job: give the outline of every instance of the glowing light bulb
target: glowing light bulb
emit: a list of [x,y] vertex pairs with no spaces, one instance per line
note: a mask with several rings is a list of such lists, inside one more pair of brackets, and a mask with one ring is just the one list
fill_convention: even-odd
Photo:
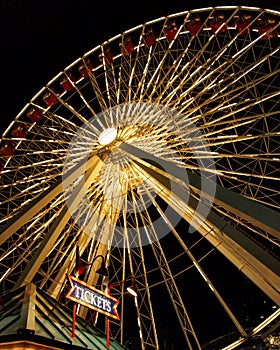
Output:
[[117,130],[114,128],[107,128],[99,135],[98,142],[102,145],[107,145],[114,141],[117,135]]

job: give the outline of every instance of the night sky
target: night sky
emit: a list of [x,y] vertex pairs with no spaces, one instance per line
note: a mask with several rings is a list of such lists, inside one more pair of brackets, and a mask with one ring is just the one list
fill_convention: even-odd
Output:
[[[240,5],[263,6],[263,1],[257,0],[230,1],[226,0],[197,0],[193,1],[181,0],[142,0],[138,2],[121,1],[63,0],[0,0],[0,15],[1,49],[0,62],[1,68],[1,122],[0,129],[1,135],[9,123],[38,91],[59,72],[76,59],[97,45],[118,34],[135,26],[160,17],[195,8],[219,5]],[[265,0],[265,6],[275,9],[280,9],[279,0]]]

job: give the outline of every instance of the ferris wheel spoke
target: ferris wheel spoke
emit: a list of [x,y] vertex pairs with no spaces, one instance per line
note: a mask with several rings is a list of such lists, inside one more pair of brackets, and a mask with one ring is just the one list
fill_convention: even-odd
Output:
[[[222,107],[224,103],[229,104],[231,100],[235,100],[239,94],[243,96],[244,92],[249,90],[257,84],[259,84],[267,79],[273,75],[277,76],[277,69],[271,73],[257,78],[252,80],[245,86],[246,90],[244,91],[244,86],[238,86],[232,89],[229,89],[230,87],[252,71],[256,67],[278,52],[278,48],[271,53],[267,54],[265,57],[261,57],[259,61],[249,64],[245,71],[239,71],[237,77],[234,79],[232,79],[232,75],[225,79],[220,79],[224,87],[217,92],[216,92],[209,98],[213,102],[217,101],[219,102],[222,97],[224,99],[215,108],[217,109]],[[196,97],[197,98],[207,92],[212,88],[219,84],[218,78],[228,70],[228,65],[225,61],[225,71],[221,70],[223,65],[220,66],[208,73],[208,75],[201,80],[197,80],[195,84],[190,87],[190,88],[180,95],[179,101],[176,101],[178,105],[182,99],[184,107],[181,111],[185,110],[192,102],[193,98],[190,99],[190,101],[184,101],[184,97],[188,95],[195,86],[201,83],[211,75],[217,71],[220,74],[213,79],[212,80],[210,85],[206,84],[202,91],[197,94]],[[203,105],[198,105],[197,109],[201,108]],[[229,95],[229,99],[225,98]],[[231,64],[232,67],[232,61]],[[228,90],[228,92],[225,91]]]
[[134,250],[129,249],[129,259],[130,269],[133,275],[136,276],[137,284],[137,288],[140,297],[135,298],[137,316],[138,320],[139,329],[139,333],[141,336],[142,348],[144,349],[150,346],[154,347],[158,347],[158,338],[155,321],[154,311],[151,298],[150,291],[150,286],[147,277],[147,271],[145,265],[145,256],[142,248],[140,248],[138,252],[135,248]]
[[[249,103],[247,103],[243,104],[240,108],[235,109],[229,112],[222,115],[219,119],[220,120],[225,119],[231,116],[233,116],[241,112],[249,110],[254,107],[254,106],[259,105],[263,102],[270,100],[279,95],[280,91],[275,91],[261,97],[257,97],[253,100],[249,100]],[[193,114],[198,110],[204,106],[200,105],[188,112],[189,116]],[[215,107],[215,109],[205,113],[204,116],[205,118],[207,115],[211,115],[215,110],[218,110],[218,107]],[[214,120],[209,123],[214,124]],[[183,110],[179,111],[183,113]]]
[[[97,133],[98,132],[98,128],[97,130],[92,123],[89,123],[88,119],[85,118],[82,114],[75,110],[75,108],[73,107],[59,95],[55,93],[55,91],[51,88],[53,87],[48,87],[48,91],[50,91],[52,95],[53,94],[63,107],[76,117],[84,124],[88,126],[89,132],[92,131],[93,133]],[[100,119],[98,119],[98,122],[102,128],[105,128]]]
[[[13,237],[6,241],[7,250],[5,256],[2,256],[1,260],[5,259],[6,256],[10,259],[12,268],[8,269],[7,277],[11,274],[15,274],[19,277],[22,272],[22,264],[26,263],[29,260],[32,253],[34,251],[39,247],[40,243],[44,236],[43,228],[47,226],[56,218],[57,214],[51,214],[49,220],[43,224],[45,212],[40,212],[33,220],[22,227],[21,232],[15,241]],[[41,220],[41,224],[39,225],[40,220]],[[26,249],[28,245],[29,249]]]
[[229,136],[225,135],[218,135],[220,134],[230,130],[234,130],[236,128],[246,126],[251,127],[252,124],[252,126],[258,122],[262,119],[269,118],[272,120],[279,112],[278,110],[273,110],[273,111],[265,113],[265,116],[263,113],[259,113],[246,116],[239,118],[235,117],[230,120],[224,120],[224,117],[217,118],[217,120],[215,123],[218,129],[209,131],[208,128],[209,126],[215,124],[211,121],[207,123],[205,123],[205,128],[207,131],[207,139],[211,141],[213,137],[213,139],[218,138],[223,138],[225,139]]
[[255,135],[254,136],[250,134],[245,136],[231,135],[228,139],[224,139],[220,141],[216,142],[212,142],[211,145],[212,147],[217,146],[224,146],[228,144],[239,143],[241,143],[244,147],[244,152],[246,155],[246,149],[250,147],[251,146],[246,146],[247,142],[244,141],[253,141],[253,142],[257,140],[262,139],[265,137],[269,137],[277,136],[278,134],[278,132],[274,132],[276,133],[271,133]]
[[208,285],[211,291],[213,292],[225,311],[229,316],[233,322],[236,326],[242,336],[246,337],[247,333],[246,332],[241,325],[230,309],[216,289],[213,284],[205,273],[197,260],[191,252],[191,250],[187,247],[185,243],[176,230],[168,218],[164,213],[161,208],[157,205],[153,199],[151,198],[158,211],[164,219],[167,224],[168,225],[170,230],[176,238],[190,259],[197,270]]
[[[102,110],[106,110],[107,109],[107,105],[104,97],[97,80],[93,70],[87,69],[91,84],[99,105]],[[85,104],[92,114],[94,116],[96,116],[96,114],[93,109],[90,105],[89,103],[78,88],[76,87],[77,90],[82,100]],[[106,125],[109,126],[108,120],[107,119]],[[104,127],[104,125],[101,126]]]
[[[52,200],[61,193],[63,189],[61,180],[51,186],[45,191],[37,196],[31,203],[24,207],[24,209],[12,219],[12,222],[9,222],[2,228],[0,237],[0,244],[3,244],[7,238],[8,238],[35,215],[38,212],[45,207],[48,202]],[[64,185],[74,180],[77,175],[80,171],[80,164],[64,179],[65,181]],[[90,162],[87,162],[87,169],[94,166],[97,170],[101,163],[101,159],[97,156],[93,156]],[[86,180],[91,182],[91,177]]]
[[[86,59],[84,57],[83,62],[83,67],[85,67],[87,73],[85,75],[89,77],[92,89],[95,95],[99,105],[101,108],[106,110],[107,107],[106,102],[101,91],[93,70],[90,69]],[[96,117],[96,114],[94,110],[91,106],[89,101],[87,99],[79,88],[77,84],[75,84],[74,87],[82,101],[87,108],[90,112],[92,116]],[[98,118],[94,118],[103,130],[105,126],[103,123],[105,122],[106,126],[109,127],[111,123],[110,122],[110,116],[109,116],[105,113],[104,112],[103,116],[105,120],[103,122]],[[93,127],[92,122],[89,126],[89,129],[93,128],[98,134],[98,130]],[[83,122],[83,123],[87,125],[89,121],[85,118]],[[80,117],[79,114],[78,117]]]
[[45,237],[43,241],[40,245],[36,250],[36,254],[34,254],[30,261],[17,282],[15,288],[19,287],[24,283],[30,283],[38,269],[41,265],[45,258],[48,254],[53,244],[57,239],[62,229],[61,225],[64,225],[69,220],[70,216],[67,206],[65,206],[58,215],[57,219],[53,222],[52,226],[49,231],[49,232]]
[[[59,127],[61,133],[61,130],[65,130],[65,133],[70,133],[68,134],[75,136],[78,128],[78,127],[76,123],[71,120],[73,118],[66,118],[63,116],[47,109],[42,107],[37,103],[35,103],[39,101],[32,100],[30,103],[30,107],[33,108],[40,113],[42,117],[46,119],[52,127],[55,126]],[[42,131],[40,129],[42,128],[44,132],[45,128],[44,127],[45,123],[42,124],[44,125],[37,126],[36,122],[31,122],[32,127],[31,130],[35,129],[40,135]],[[46,127],[50,127],[49,125]],[[60,135],[57,136],[60,137]]]
[[[227,44],[225,48],[221,48],[219,52],[212,56],[211,59],[206,59],[197,67],[195,71],[186,74],[186,69],[196,63],[195,61],[199,59],[201,51],[192,59],[178,72],[176,65],[175,63],[170,69],[174,70],[174,75],[169,81],[171,86],[172,80],[180,79],[180,75],[183,75],[180,80],[180,85],[176,88],[169,94],[165,98],[160,101],[163,103],[169,103],[177,92],[180,90],[183,85],[193,81],[197,73],[200,74],[198,79],[195,79],[195,83],[192,83],[192,89],[207,79],[214,75],[214,82],[217,81],[218,77],[225,73],[228,69],[228,61],[221,63],[216,68],[210,69],[219,59],[230,47],[235,41],[238,35]],[[169,86],[169,84],[163,84],[167,87],[161,92],[163,97]],[[191,90],[189,89],[182,94],[183,97],[188,94]],[[178,59],[184,56],[187,51],[181,54]],[[231,59],[229,64],[233,65],[234,61]],[[168,74],[163,78],[162,83],[166,83],[164,79]],[[209,90],[208,83],[206,90]],[[219,76],[215,75],[218,71]],[[208,43],[210,42],[211,38],[210,38]],[[202,51],[206,48],[204,47]],[[225,68],[223,71],[223,66]]]
[[[130,66],[130,68],[126,73],[128,78],[128,82],[127,87],[124,91],[126,90],[126,96],[124,97],[124,101],[132,101],[132,100],[137,94],[136,90],[137,91],[139,87],[140,82],[139,81],[139,75],[137,74],[138,70],[143,71],[143,76],[145,75],[144,71],[145,69],[143,65],[139,56],[141,53],[141,43],[143,39],[143,29],[142,32],[140,36],[139,42],[136,48],[136,56],[134,60],[133,61],[129,60],[130,61],[126,63]],[[121,79],[124,81],[125,83],[125,79]]]
[[144,51],[143,55],[147,56],[145,61],[143,62],[139,59],[137,62],[137,69],[139,65],[139,70],[143,72],[141,76],[138,79],[138,84],[135,91],[133,98],[132,97],[133,100],[138,99],[141,101],[143,100],[145,92],[145,87],[149,78],[149,68],[153,59],[153,54],[152,56],[153,48],[149,46],[149,50],[147,55]]
[[[230,69],[228,68],[233,68],[234,63],[236,63],[240,57],[238,55],[244,55],[250,47],[244,47],[241,51],[237,51],[235,55],[229,59],[219,64],[216,68],[214,66],[210,71],[209,69],[212,64],[212,60],[215,59],[215,56],[211,58],[210,63],[207,59],[203,66],[202,64],[197,68],[197,72],[201,74],[198,80],[196,78],[196,84],[199,84],[212,75],[214,75],[214,84],[216,80],[217,81],[219,76],[222,77],[222,73],[226,73]],[[278,49],[276,48],[270,52],[263,55],[261,55],[252,62],[252,59],[248,60],[247,66],[245,72],[243,67],[241,67],[241,75],[239,70],[237,74],[240,76],[233,80],[235,82],[267,60],[272,57],[277,53]],[[231,75],[225,79],[231,81],[232,80]],[[213,85],[213,78],[210,84]],[[222,79],[223,83],[226,80]],[[185,95],[188,92],[184,92]],[[190,74],[190,79],[192,76]],[[240,69],[240,67],[236,68]],[[219,73],[217,74],[214,73]]]
[[[172,301],[180,324],[183,330],[187,343],[191,350],[195,344],[200,349],[199,341],[193,327],[189,316],[186,309],[175,281],[171,270],[169,266],[168,261],[160,244],[156,233],[153,226],[150,226],[150,230],[146,233],[152,238],[153,243],[151,247],[159,266],[161,266],[161,272],[165,283]],[[150,217],[146,209],[145,211],[146,216]],[[194,339],[190,339],[190,333],[193,338]],[[149,218],[150,223],[152,218]],[[155,206],[159,209],[157,205]]]
[[[141,341],[141,348],[145,348],[151,346],[153,347],[158,346],[158,342],[156,333],[155,322],[153,314],[153,308],[151,302],[150,291],[146,273],[145,260],[145,256],[141,245],[137,248],[130,249],[131,243],[126,232],[125,238],[126,237],[124,248],[127,247],[128,264],[130,268],[130,272],[137,286],[138,294],[137,299],[135,298],[136,313],[138,321],[139,332]],[[139,227],[137,224],[138,219],[135,217],[134,225],[130,226],[127,220],[131,221],[131,218],[126,218],[127,214],[123,211],[123,228],[127,233],[130,229],[134,231],[139,240],[141,240],[140,236]],[[121,279],[124,280],[126,276],[126,254],[124,254],[124,258],[121,263],[123,267],[122,270],[118,270],[119,264],[115,265],[117,269],[112,277],[121,273]],[[117,249],[113,248],[111,255],[114,263],[116,254],[113,252]],[[122,282],[118,287],[118,283],[117,283],[116,289],[122,289],[123,287]],[[124,330],[121,328],[121,338],[122,340]]]
[[[146,86],[146,91],[150,93],[149,94],[148,98],[151,99],[152,99],[153,94],[156,92],[156,89],[160,88],[160,82],[159,84],[161,74],[158,73],[161,71],[165,72],[164,71],[164,65],[170,53],[169,52],[169,51],[173,44],[173,42],[171,42],[168,46],[168,48],[164,48],[163,53],[164,51],[163,57],[159,59],[155,68],[151,76],[150,77],[148,82]],[[158,45],[160,45],[160,41],[159,40]]]
[[[45,285],[51,282],[54,275],[61,272],[61,267],[68,255],[71,257],[72,263],[68,261],[69,264],[66,272],[70,272],[70,267],[73,266],[74,259],[71,253],[71,248],[70,244],[66,250],[65,247],[69,241],[69,237],[71,236],[71,230],[72,232],[75,224],[70,224],[68,228],[64,230],[65,234],[65,237],[58,237],[57,241],[53,244],[51,253],[51,259],[49,259],[49,264],[43,267],[41,267],[37,274],[41,274],[40,288],[44,288]],[[63,280],[59,281],[55,280],[58,285],[63,286]],[[78,234],[74,234],[76,235],[72,237],[73,241],[77,241]],[[66,274],[65,272],[64,279]],[[38,278],[38,276],[35,277]]]
[[[258,225],[277,237],[279,237],[280,230],[277,227],[278,213],[266,207],[258,207],[261,209],[256,211],[265,214],[260,218],[261,214],[255,215],[254,211],[259,204],[251,200],[231,191],[216,185],[215,197],[212,199],[217,203],[227,207],[230,210],[247,219]],[[149,170],[150,175],[153,171],[154,176],[156,176],[158,169],[159,164],[164,169],[168,169],[170,174],[165,173],[168,178],[172,179],[173,176],[176,179],[180,179],[185,183],[185,170],[174,165],[170,166],[167,161],[151,155],[152,154],[147,155],[144,151],[127,144],[123,144],[119,147],[126,152],[135,156],[137,160],[137,164],[145,168],[145,171]],[[190,185],[196,192],[200,190],[198,185],[199,181],[195,174],[188,173],[188,180]],[[212,186],[213,186],[210,181],[205,179],[208,184],[205,188],[204,196],[207,197],[207,193]],[[151,168],[151,164],[157,164],[157,168],[156,172]],[[263,213],[267,210],[267,214]]]
[[[238,231],[232,227],[227,227],[227,229],[223,229],[223,233],[227,236],[221,237],[219,233],[219,228],[223,220],[220,218],[211,210],[205,223],[209,221],[209,224],[198,227],[198,231],[207,239],[211,241],[217,239],[219,243],[214,243],[221,251],[224,254],[234,263],[240,264],[242,259],[245,264],[246,268],[244,268],[243,273],[249,277],[254,283],[260,287],[263,283],[263,276],[267,275],[267,268],[276,272],[269,282],[264,288],[264,292],[271,296],[277,303],[278,295],[274,293],[274,289],[278,282],[279,276],[279,270],[277,266],[278,265],[276,261],[271,265],[271,261],[269,256],[264,257],[266,254],[264,250],[262,254],[264,265],[260,264],[257,271],[255,267],[260,262],[256,260],[255,254],[259,247],[249,240],[246,242],[247,238],[241,234],[237,234]],[[179,195],[175,197],[174,184],[173,187],[173,192],[166,195],[163,187],[157,182],[152,181],[152,186],[160,186],[157,190],[158,194],[168,203],[181,213],[190,223],[189,214],[185,208],[180,207],[180,198],[182,195],[182,189],[175,192]],[[240,249],[244,252],[240,255],[237,253]],[[208,235],[209,232],[213,232],[213,235]],[[193,209],[190,208],[190,213],[192,214]],[[238,236],[242,240],[236,239]],[[244,259],[246,255],[246,264]]]
[[109,107],[113,107],[117,102],[117,90],[118,92],[117,83],[117,79],[115,75],[114,68],[113,64],[111,67],[104,66],[104,78],[106,89],[106,94],[108,101],[108,105]]
[[[168,103],[167,97],[171,95],[168,95],[163,100],[163,97],[170,88],[173,82],[175,82],[178,78],[182,78],[180,84],[177,88],[173,89],[172,96],[173,96],[186,80],[189,75],[191,76],[193,75],[202,68],[201,64],[195,71],[190,74],[185,70],[197,60],[198,61],[200,57],[195,56],[194,58],[190,57],[188,62],[179,70],[181,64],[184,57],[188,55],[188,49],[190,44],[185,47],[184,43],[182,43],[183,51],[179,52],[172,65],[169,66],[167,70],[163,69],[162,79],[157,83],[157,89],[162,91],[155,100],[164,103],[164,102]],[[188,20],[189,14],[188,14],[184,21],[184,24]],[[183,26],[182,24],[178,31],[179,33]],[[190,38],[190,43],[194,39]],[[166,57],[163,58],[167,61]],[[178,40],[180,40],[178,36]]]
[[129,88],[129,75],[131,68],[131,62],[127,60],[129,60],[130,59],[122,58],[122,60],[121,64],[118,68],[118,79],[116,95],[116,103],[119,104],[126,101],[126,97],[125,93]]

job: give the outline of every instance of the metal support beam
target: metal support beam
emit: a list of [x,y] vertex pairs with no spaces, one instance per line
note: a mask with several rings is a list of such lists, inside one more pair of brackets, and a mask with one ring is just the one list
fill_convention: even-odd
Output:
[[[203,220],[198,232],[205,238],[230,261],[260,289],[278,305],[280,305],[280,279],[279,262],[275,259],[267,252],[224,220],[212,210],[211,210],[207,218]],[[197,200],[191,196],[187,205],[184,202],[185,196],[181,186],[178,186],[176,183],[172,184],[172,193],[169,189],[170,185],[169,180],[156,173],[145,168],[143,170],[143,175],[159,196],[188,222],[190,222],[197,206]]]
[[[188,177],[189,185],[196,193],[200,193],[203,198],[214,200],[215,203],[230,211],[240,217],[272,235],[278,239],[280,239],[280,214],[272,209],[265,206],[255,201],[216,184],[216,192],[214,198],[212,192],[208,190],[213,188],[213,183],[204,177],[203,181],[206,185],[201,189],[201,178],[197,175],[166,160],[157,157],[140,149],[126,143],[122,143],[119,147],[124,151],[138,160],[142,164],[151,166],[169,179],[174,179],[184,181]],[[166,171],[168,168],[168,174]]]
[[[261,247],[247,237],[224,220],[211,209],[207,218],[202,218],[200,227],[198,231],[230,261],[278,305],[280,305],[280,292],[279,288],[280,284],[280,269],[279,262]],[[188,222],[191,222],[192,217],[198,204],[197,199],[190,195],[188,203],[185,203],[186,194],[184,193],[184,189],[178,182],[174,181],[174,177],[170,178],[167,173],[165,176],[152,165],[146,162],[145,165],[137,159],[135,162],[141,170],[144,178],[153,187],[157,194],[161,197]]]
[[31,332],[35,332],[35,318],[36,296],[36,286],[33,284],[28,284],[25,289],[24,296],[21,313],[20,316],[18,331]]
[[1,228],[0,233],[0,245],[1,245],[18,230],[25,224],[31,220],[34,216],[44,208],[55,198],[62,192],[64,187],[71,183],[78,178],[81,174],[81,168],[85,169],[85,171],[94,166],[94,165],[98,160],[102,160],[96,155],[94,155],[87,160],[80,163],[76,166],[67,174],[62,178],[62,175],[57,182],[41,193],[36,197],[25,207],[16,215],[12,219],[8,221],[6,225]]
[[14,287],[14,289],[31,282],[34,276],[51,249],[54,244],[68,221],[71,217],[72,213],[79,205],[86,189],[87,189],[94,180],[103,164],[102,160],[97,156],[93,156],[94,165],[88,169],[85,175],[85,181],[81,180],[71,195],[70,199],[68,201],[68,205],[64,204],[58,216],[46,234],[45,237],[27,265]]

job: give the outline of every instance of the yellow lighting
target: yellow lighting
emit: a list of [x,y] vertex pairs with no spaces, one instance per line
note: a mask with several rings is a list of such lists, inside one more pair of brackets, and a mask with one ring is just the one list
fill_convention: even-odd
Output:
[[131,286],[127,288],[127,290],[132,296],[137,297],[137,293],[135,289]]
[[99,135],[98,142],[102,145],[107,145],[114,141],[117,135],[117,130],[114,128],[107,128]]

